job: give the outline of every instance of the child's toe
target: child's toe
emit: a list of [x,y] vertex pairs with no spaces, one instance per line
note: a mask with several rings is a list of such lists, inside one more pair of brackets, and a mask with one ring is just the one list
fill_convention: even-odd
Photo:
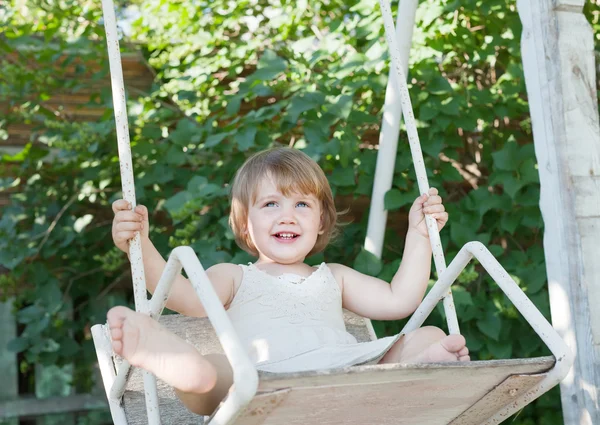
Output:
[[464,348],[466,341],[462,335],[448,335],[440,342],[443,347],[449,352],[453,353],[457,353]]
[[111,339],[114,340],[121,340],[123,337],[123,331],[121,327],[114,327],[110,329]]

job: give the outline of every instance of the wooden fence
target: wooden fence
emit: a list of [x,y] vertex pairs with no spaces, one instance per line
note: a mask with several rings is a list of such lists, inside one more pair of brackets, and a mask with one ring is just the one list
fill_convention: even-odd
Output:
[[19,367],[17,354],[5,348],[8,342],[17,336],[17,327],[12,308],[12,299],[0,304],[0,361],[0,369],[3,382],[0,386],[0,425],[18,425],[21,419],[38,418],[33,422],[37,425],[73,425],[77,423],[75,412],[84,412],[93,410],[107,412],[104,416],[108,418],[108,404],[101,385],[101,379],[96,380],[100,383],[92,394],[70,394],[71,388],[69,384],[71,376],[70,367],[47,367],[37,366],[35,371],[36,377],[35,394],[19,394]]

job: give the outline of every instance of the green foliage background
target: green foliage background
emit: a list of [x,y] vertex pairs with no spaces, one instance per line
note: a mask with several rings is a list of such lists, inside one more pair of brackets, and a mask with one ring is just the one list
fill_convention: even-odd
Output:
[[[382,262],[363,250],[368,203],[374,175],[379,129],[388,71],[388,61],[377,0],[301,0],[205,1],[145,0],[122,4],[142,12],[121,44],[122,50],[141,50],[157,76],[149,93],[128,90],[128,109],[138,201],[151,210],[151,238],[164,255],[177,245],[192,245],[206,267],[223,261],[242,262],[250,259],[236,247],[227,224],[228,182],[248,154],[276,144],[294,145],[316,159],[325,170],[340,206],[349,206],[353,221],[345,227],[342,237],[315,260],[342,262],[389,281],[401,259],[406,212],[417,192],[406,136],[401,134],[392,190],[385,197],[391,218]],[[111,305],[131,303],[128,261],[111,243],[111,202],[121,196],[115,131],[110,92],[101,89],[88,104],[107,108],[101,120],[81,122],[41,104],[59,92],[80,90],[90,63],[103,67],[91,80],[108,80],[104,33],[99,2],[30,0],[25,3],[12,0],[0,13],[8,24],[0,28],[0,101],[10,106],[0,121],[0,137],[7,138],[5,129],[16,122],[35,125],[34,139],[18,155],[3,154],[0,163],[0,190],[19,189],[0,217],[0,263],[8,271],[0,277],[0,294],[15,297],[15,313],[22,333],[8,348],[20,352],[24,374],[34,364],[76,363],[75,386],[82,392],[90,388],[93,354],[89,325],[103,322]],[[451,220],[441,234],[449,260],[467,240],[485,242],[547,318],[549,310],[542,240],[543,224],[538,206],[539,183],[519,47],[521,26],[514,2],[506,0],[422,0],[419,6],[409,73],[410,90],[431,185],[441,189]],[[475,265],[462,274],[454,294],[462,330],[475,359],[526,357],[548,354],[509,301]],[[516,417],[514,424],[562,424],[559,394],[554,390]],[[55,62],[64,53],[69,58],[60,67],[74,66],[80,78],[66,78],[56,71]],[[398,332],[401,322],[375,323],[380,335]],[[585,13],[598,29],[598,4],[588,1]],[[442,324],[441,310],[436,312],[430,323]],[[32,69],[31,58],[42,66]]]

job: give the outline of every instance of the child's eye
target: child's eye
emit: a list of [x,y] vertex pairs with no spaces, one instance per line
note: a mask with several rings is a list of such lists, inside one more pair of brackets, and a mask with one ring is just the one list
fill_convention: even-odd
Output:
[[302,202],[298,202],[296,205],[296,206],[309,207],[308,203],[304,202],[300,201]]
[[268,201],[270,202],[266,202],[264,206],[267,207],[269,207],[276,206],[276,202],[272,201]]

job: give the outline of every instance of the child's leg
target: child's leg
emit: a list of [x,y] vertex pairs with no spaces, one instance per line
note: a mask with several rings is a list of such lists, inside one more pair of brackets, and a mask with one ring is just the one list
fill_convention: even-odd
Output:
[[203,357],[210,362],[217,371],[217,380],[215,385],[212,390],[204,394],[199,394],[191,392],[186,392],[175,389],[176,393],[183,403],[191,412],[202,415],[211,415],[228,393],[233,383],[233,371],[225,355],[219,354],[209,354]]
[[107,317],[112,339],[112,345],[115,352],[125,358],[133,365],[149,371],[176,389],[177,393],[188,408],[198,414],[210,414],[226,394],[232,382],[231,368],[222,356],[202,356],[193,346],[164,328],[157,322],[146,315],[135,312],[125,307],[114,307],[108,312]]
[[468,349],[466,346],[466,341],[462,335],[446,335],[441,329],[431,326],[426,326],[402,336],[390,349],[381,360],[380,363],[418,363],[437,362],[460,361],[466,361],[470,360]]

